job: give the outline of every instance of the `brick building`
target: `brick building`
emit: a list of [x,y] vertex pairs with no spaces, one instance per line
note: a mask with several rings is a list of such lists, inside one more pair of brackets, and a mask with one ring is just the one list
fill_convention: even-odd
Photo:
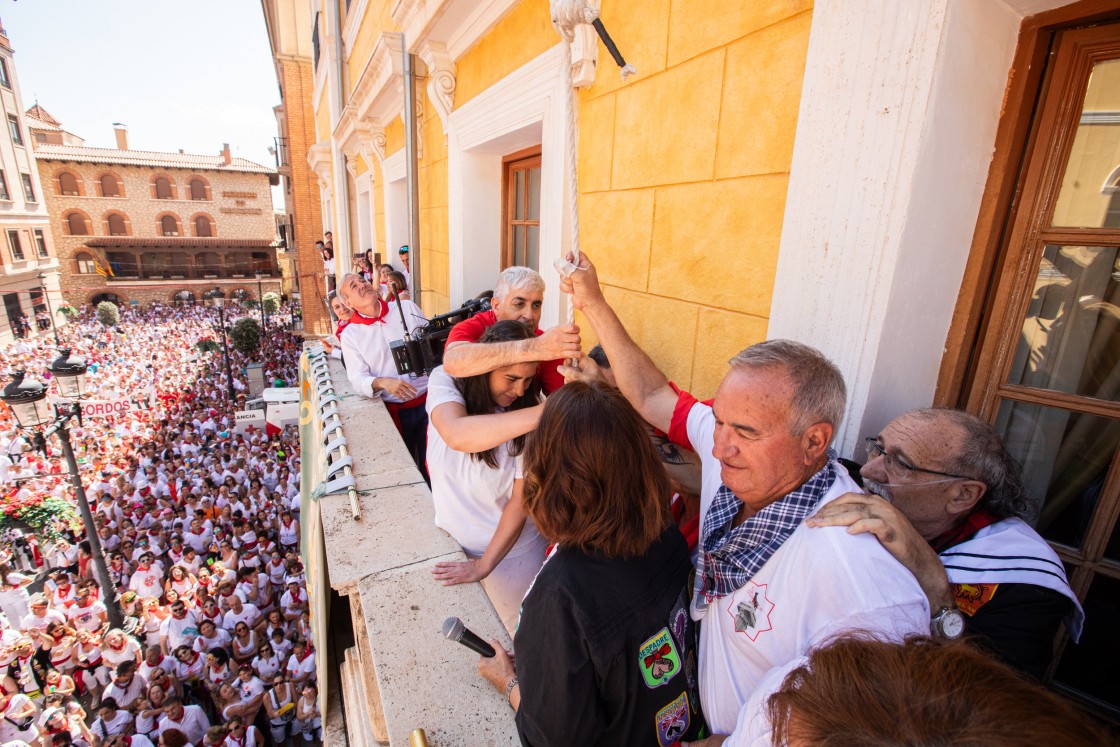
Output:
[[307,0],[261,0],[282,102],[275,110],[278,134],[276,148],[277,170],[282,179],[284,199],[283,238],[290,266],[287,270],[295,282],[293,289],[300,297],[305,329],[309,334],[324,334],[333,329],[323,302],[325,293],[322,259],[313,244],[321,238],[324,230],[317,177],[313,174],[306,158],[307,150],[316,142],[315,125],[311,101],[315,83],[312,56],[310,8]]
[[36,140],[35,152],[61,268],[61,287],[67,299],[75,305],[111,300],[121,304],[202,300],[202,293],[219,286],[228,297],[257,298],[259,272],[263,292],[282,291],[275,247],[276,231],[270,187],[278,178],[273,169],[230,155],[228,144],[218,156],[129,150],[124,126],[116,127],[117,149],[58,144]]
[[[5,31],[0,28],[0,99],[8,125],[4,136],[0,137],[0,298],[5,312],[0,317],[0,346],[10,343],[15,336],[49,334],[52,322],[46,300],[56,309],[60,306],[58,261],[53,250],[49,220],[31,141],[30,122],[24,115],[12,49]],[[64,323],[64,318],[55,315],[54,321]]]

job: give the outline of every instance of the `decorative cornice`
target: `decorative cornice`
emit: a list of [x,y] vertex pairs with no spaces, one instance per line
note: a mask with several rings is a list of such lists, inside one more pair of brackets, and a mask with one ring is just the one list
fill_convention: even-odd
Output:
[[357,119],[361,121],[375,120],[380,121],[388,121],[400,111],[402,97],[403,65],[403,36],[398,33],[382,33],[375,44],[374,48],[351,95],[350,100],[355,103]]
[[456,67],[445,44],[434,41],[427,41],[421,47],[419,55],[428,68],[428,82],[426,88],[428,96],[440,119],[446,139],[449,117],[454,108],[454,98],[456,87]]
[[379,164],[383,165],[386,155],[387,140],[384,129],[379,123],[374,122],[360,123],[358,127],[360,147],[360,153],[371,167],[375,158]]
[[328,189],[331,175],[331,148],[329,143],[321,142],[313,145],[309,148],[307,157],[309,165],[318,178],[321,189]]

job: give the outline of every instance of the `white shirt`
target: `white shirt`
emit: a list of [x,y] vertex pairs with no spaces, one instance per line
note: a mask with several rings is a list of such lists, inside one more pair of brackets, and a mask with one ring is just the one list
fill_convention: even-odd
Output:
[[[714,734],[731,734],[748,699],[771,670],[784,667],[843,630],[863,630],[887,640],[901,640],[912,634],[928,635],[930,616],[927,598],[912,575],[869,534],[848,535],[845,527],[810,528],[802,523],[749,582],[734,593],[714,600],[703,610],[703,593],[694,594],[693,618],[701,620],[699,650],[699,687],[705,716]],[[688,439],[702,459],[701,523],[721,483],[720,464],[713,454],[715,418],[710,407],[696,403],[687,416]],[[859,488],[838,463],[838,478],[821,500],[821,505]]]
[[260,611],[256,605],[248,603],[243,603],[241,613],[236,613],[231,609],[225,613],[223,617],[222,626],[228,631],[232,631],[238,622],[244,622],[251,628],[255,625],[260,618]]
[[140,597],[151,598],[159,598],[163,593],[162,585],[163,577],[162,571],[154,564],[147,570],[137,569],[130,578],[129,588],[137,593]]
[[[451,449],[440,436],[431,415],[436,408],[447,403],[465,404],[465,400],[451,377],[441,366],[433,370],[430,377],[426,406],[429,416],[426,459],[430,475],[436,525],[448,532],[469,554],[482,555],[492,539],[504,509],[512,495],[515,479],[522,477],[521,457],[510,456],[506,445],[499,446],[495,453],[498,468],[491,468],[485,462],[473,459],[470,454]],[[514,557],[538,544],[539,533],[530,517],[508,556]]]
[[196,613],[188,609],[182,620],[170,615],[162,621],[160,628],[160,635],[167,638],[167,652],[172,653],[181,645],[193,646],[194,641],[198,636],[198,623]]
[[313,652],[301,662],[293,653],[289,658],[286,669],[289,676],[294,676],[304,674],[308,675],[308,679],[314,680],[316,669],[315,664],[316,654]]
[[183,705],[183,715],[178,722],[171,720],[169,716],[165,715],[161,717],[156,733],[157,736],[162,734],[165,730],[172,728],[182,731],[192,744],[202,744],[206,732],[210,727],[210,722],[201,707],[196,705]]
[[106,612],[106,607],[104,603],[95,600],[85,607],[80,607],[76,604],[72,605],[66,612],[72,627],[93,632],[99,630],[102,625],[102,617]]
[[[397,372],[390,349],[390,343],[403,339],[406,332],[394,302],[381,322],[370,324],[349,324],[342,330],[341,341],[345,349],[347,376],[355,391],[362,396],[371,397],[373,380],[379,377],[404,379],[415,388],[418,394],[425,392],[428,384],[427,377],[400,376]],[[409,332],[427,321],[419,307],[410,301],[404,300],[401,304],[409,324]],[[380,396],[387,402],[402,403],[400,398],[383,391]]]

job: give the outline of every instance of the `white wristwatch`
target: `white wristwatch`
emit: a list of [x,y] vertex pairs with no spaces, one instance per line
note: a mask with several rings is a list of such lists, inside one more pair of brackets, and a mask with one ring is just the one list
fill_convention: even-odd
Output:
[[963,635],[965,628],[965,622],[963,614],[955,607],[942,607],[931,619],[930,628],[931,636],[937,639],[948,640],[956,640]]

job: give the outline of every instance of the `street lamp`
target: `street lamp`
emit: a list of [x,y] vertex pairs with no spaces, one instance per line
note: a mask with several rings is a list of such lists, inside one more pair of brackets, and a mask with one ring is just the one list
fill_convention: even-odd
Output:
[[266,313],[263,300],[262,281],[262,274],[260,270],[257,269],[255,273],[258,287],[258,300],[260,304],[261,314],[261,318],[262,336],[267,327]]
[[68,399],[81,399],[84,393],[87,365],[84,358],[77,356],[72,356],[70,348],[60,348],[58,357],[51,364],[49,369],[57,382],[61,396]]
[[37,431],[50,421],[52,412],[51,404],[47,398],[48,387],[35,379],[27,379],[23,371],[12,372],[12,381],[0,393],[0,398],[10,407],[19,428],[36,430],[36,442],[45,449],[46,442],[56,433],[60,436],[60,440],[83,523],[103,601],[106,606],[110,628],[123,628],[124,617],[118,603],[117,592],[110,578],[100,540],[84,488],[70,438],[69,421],[76,416],[80,421],[80,399],[84,391],[86,364],[80,357],[71,357],[69,350],[64,349],[48,369],[59,382],[59,388],[63,395],[79,401],[65,409],[59,407],[55,408],[53,421],[45,431]]
[[50,317],[50,323],[53,333],[56,345],[61,347],[57,328],[49,299],[49,294],[46,285],[47,276],[46,273],[41,273],[37,276],[40,281],[43,292],[43,296],[48,309],[48,313]]
[[225,295],[220,288],[215,287],[213,290],[204,294],[204,298],[211,300],[214,305],[218,308],[225,365],[227,377],[227,385],[228,395],[231,407],[236,407],[236,397],[233,385],[232,371],[226,334],[224,312]]

